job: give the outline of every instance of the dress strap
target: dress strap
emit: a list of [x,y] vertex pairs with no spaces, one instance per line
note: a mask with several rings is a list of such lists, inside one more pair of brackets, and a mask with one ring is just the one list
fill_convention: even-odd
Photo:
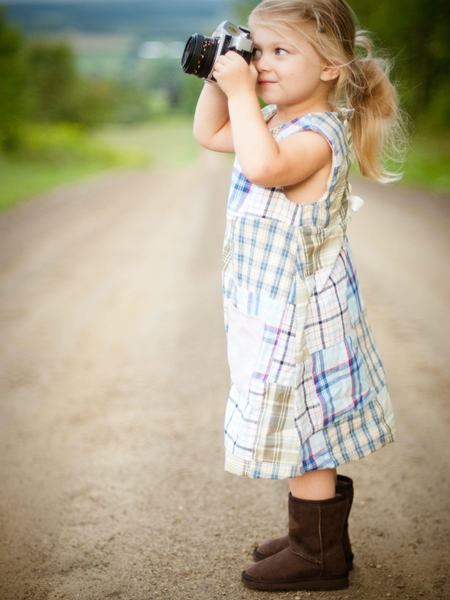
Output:
[[276,113],[277,109],[276,105],[274,104],[269,104],[271,105],[267,105],[261,109],[262,114],[264,119],[266,122]]

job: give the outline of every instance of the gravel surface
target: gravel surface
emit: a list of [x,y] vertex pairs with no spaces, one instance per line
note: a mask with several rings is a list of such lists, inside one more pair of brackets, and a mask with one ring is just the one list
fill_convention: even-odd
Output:
[[[228,380],[220,288],[220,264],[227,191],[231,167],[223,155],[203,151],[198,163],[182,169],[132,170],[100,175],[37,197],[0,216],[0,599],[240,600],[271,598],[274,593],[248,590],[240,581],[240,572],[250,564],[254,543],[286,533],[288,482],[239,478],[223,470],[223,422]],[[385,187],[355,180],[353,190],[367,201],[349,225],[349,235],[370,320],[385,366],[397,420],[397,441],[362,460],[349,463],[337,471],[354,478],[355,494],[349,527],[355,558],[349,589],[337,592],[276,592],[278,600],[312,598],[333,600],[448,599],[448,430],[446,426],[448,390],[449,199],[394,186]]]

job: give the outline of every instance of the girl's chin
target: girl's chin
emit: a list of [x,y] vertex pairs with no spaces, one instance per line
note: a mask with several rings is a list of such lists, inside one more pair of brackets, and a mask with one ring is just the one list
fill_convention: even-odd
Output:
[[261,85],[260,83],[258,86],[258,90],[261,95],[264,95],[269,94],[274,91],[274,89],[271,84]]

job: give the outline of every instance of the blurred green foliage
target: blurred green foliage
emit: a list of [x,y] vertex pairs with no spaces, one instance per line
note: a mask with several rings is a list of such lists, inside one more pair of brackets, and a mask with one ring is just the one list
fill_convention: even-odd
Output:
[[101,128],[93,134],[94,138],[111,146],[116,147],[131,153],[142,153],[148,157],[152,165],[176,168],[180,166],[184,166],[195,160],[200,151],[200,147],[192,135],[192,119],[185,115],[172,115],[155,118],[149,123],[128,125],[112,124]]
[[128,81],[109,80],[92,76],[81,75],[76,68],[76,58],[70,46],[62,42],[27,42],[17,30],[8,24],[5,18],[4,9],[0,7],[0,108],[0,150],[4,153],[20,153],[27,144],[25,136],[30,135],[31,129],[25,124],[34,123],[77,123],[81,128],[88,129],[104,123],[115,122],[127,123],[145,119],[151,115],[147,92],[140,87]]
[[149,165],[153,158],[140,149],[135,147],[110,144],[106,141],[87,133],[83,127],[76,123],[60,123],[24,123],[21,129],[22,134],[20,148],[12,153],[0,153],[0,211],[8,209],[23,199],[52,187],[101,170],[117,167],[131,167]]
[[57,165],[75,163],[79,164],[97,162],[107,165],[121,165],[125,163],[134,164],[138,163],[141,157],[135,152],[121,152],[117,149],[95,140],[92,135],[87,136],[83,127],[76,123],[61,122],[50,125],[46,124],[26,124],[23,128],[23,139],[20,154],[20,159]]
[[409,114],[415,118],[418,127],[429,127],[435,130],[448,126],[450,119],[450,105],[449,101],[450,87],[448,75],[450,61],[449,24],[448,0],[406,0],[367,2],[367,0],[351,0],[350,4],[357,14],[361,27],[373,32],[376,45],[390,54],[394,61],[393,75],[397,81],[403,105]]
[[2,8],[0,6],[0,79],[1,83],[0,90],[0,148],[8,151],[13,149],[18,145],[20,124],[30,113],[27,91],[28,65],[21,37],[18,32],[6,24]]

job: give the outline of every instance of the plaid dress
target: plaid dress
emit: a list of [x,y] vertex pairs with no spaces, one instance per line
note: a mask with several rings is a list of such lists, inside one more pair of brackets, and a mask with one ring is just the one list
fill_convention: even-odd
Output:
[[[222,291],[230,384],[224,419],[225,470],[240,476],[273,479],[292,478],[311,470],[330,468],[366,456],[394,440],[395,422],[383,366],[367,316],[346,232],[348,222],[363,200],[350,194],[348,175],[351,159],[350,109],[340,109],[334,112],[310,113],[286,122],[271,131],[277,141],[302,130],[315,131],[325,137],[333,150],[333,161],[326,191],[318,201],[308,204],[295,203],[285,196],[282,188],[258,186],[246,178],[236,157],[232,171],[222,255]],[[276,105],[268,105],[261,110],[266,121],[276,112]]]

